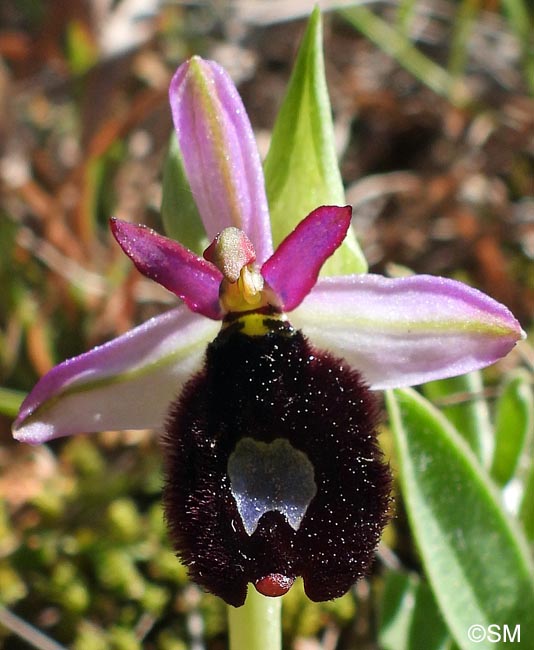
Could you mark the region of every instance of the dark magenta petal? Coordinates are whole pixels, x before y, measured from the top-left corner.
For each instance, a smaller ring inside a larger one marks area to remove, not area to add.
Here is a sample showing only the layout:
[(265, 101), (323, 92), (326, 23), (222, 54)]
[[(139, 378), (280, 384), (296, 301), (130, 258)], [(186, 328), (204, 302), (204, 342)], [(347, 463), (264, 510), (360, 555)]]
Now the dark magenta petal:
[(282, 242), (274, 253), (264, 264), (261, 271), (264, 278), (277, 295), (284, 310), (290, 311), (298, 306), (314, 286), (321, 268), (324, 263), (340, 245), (345, 237), (350, 224), (352, 211), (352, 207), (322, 206), (310, 213)]
[(112, 218), (110, 224), (112, 232), (122, 249), (132, 260), (139, 271), (149, 278), (156, 281), (182, 299), (191, 310), (215, 320), (220, 320), (223, 316), (219, 302), (219, 288), (222, 278), (220, 271), (212, 264), (197, 256), (177, 242), (162, 236), (145, 226), (132, 224)]

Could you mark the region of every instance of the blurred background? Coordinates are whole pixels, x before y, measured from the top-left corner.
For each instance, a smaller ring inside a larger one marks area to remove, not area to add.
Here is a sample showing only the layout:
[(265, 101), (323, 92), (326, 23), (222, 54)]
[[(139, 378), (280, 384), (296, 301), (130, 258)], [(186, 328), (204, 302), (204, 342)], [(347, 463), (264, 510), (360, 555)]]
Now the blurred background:
[[(172, 129), (166, 90), (176, 66), (193, 53), (218, 60), (238, 84), (264, 156), (283, 95), (312, 3), (300, 0), (171, 1), (143, 0), (1, 0), (0, 15), (0, 647), (11, 650), (28, 648), (90, 650), (197, 650), (227, 647), (224, 605), (187, 582), (186, 573), (169, 548), (160, 508), (161, 470), (157, 440), (152, 432), (110, 432), (58, 441), (35, 449), (11, 441), (10, 424), (25, 393), (53, 365), (123, 332), (173, 304), (175, 298), (137, 273), (110, 236), (106, 220), (112, 215), (163, 230), (160, 215), (162, 170)], [(393, 0), (377, 3), (323, 2), (326, 70), (347, 201), (354, 205), (354, 223), (373, 272), (398, 273), (402, 268), (463, 279), (509, 306), (527, 330), (532, 328), (534, 305), (534, 13), (529, 0)], [(306, 601), (298, 584), (285, 599), (284, 647), (303, 650), (389, 647), (381, 631), (381, 572), (387, 564), (418, 570), (418, 561), (399, 500), (372, 577), (335, 602), (318, 605)], [(488, 396), (504, 372), (522, 364), (534, 368), (534, 353), (528, 343), (489, 373)]]

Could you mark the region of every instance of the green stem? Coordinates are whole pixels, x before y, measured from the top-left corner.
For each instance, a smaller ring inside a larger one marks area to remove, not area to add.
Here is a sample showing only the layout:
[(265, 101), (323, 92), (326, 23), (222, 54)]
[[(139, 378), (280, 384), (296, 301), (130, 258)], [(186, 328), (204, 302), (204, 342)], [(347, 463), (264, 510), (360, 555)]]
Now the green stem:
[(415, 15), (416, 8), (416, 0), (400, 0), (397, 9), (395, 18), (398, 31), (407, 38), (409, 38), (411, 26)]
[(26, 394), (22, 392), (7, 388), (0, 387), (0, 414), (10, 417), (15, 417)]
[(230, 636), (230, 650), (281, 650), (281, 598), (271, 598), (263, 596), (250, 586), (245, 604), (240, 608), (228, 607), (229, 632)]
[(469, 41), (481, 9), (480, 4), (480, 0), (462, 0), (457, 8), (455, 17), (450, 45), (450, 54), (448, 64), (448, 71), (454, 79), (460, 79), (464, 76), (468, 61), (468, 51)]
[(375, 43), (378, 47), (391, 56), (414, 76), (438, 94), (447, 98), (449, 102), (461, 108), (468, 106), (471, 101), (471, 95), (463, 79), (457, 79), (453, 77), (442, 67), (435, 63), (415, 47), (407, 37), (370, 10), (363, 6), (357, 6), (349, 9), (339, 10), (341, 15), (367, 38)]
[(534, 39), (533, 35), (534, 19), (534, 15), (531, 8), (529, 15), (528, 0), (503, 0), (502, 5), (509, 22), (517, 38), (521, 45), (523, 62), (526, 82), (530, 94), (534, 95)]

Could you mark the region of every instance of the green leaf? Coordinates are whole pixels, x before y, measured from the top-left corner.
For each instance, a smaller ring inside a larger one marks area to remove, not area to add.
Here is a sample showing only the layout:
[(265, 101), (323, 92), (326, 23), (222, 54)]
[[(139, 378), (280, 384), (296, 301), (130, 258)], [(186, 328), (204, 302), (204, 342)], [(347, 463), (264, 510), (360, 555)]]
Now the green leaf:
[(399, 33), (408, 38), (410, 33), (413, 22), (416, 18), (417, 0), (399, 0), (395, 18), (396, 27)]
[(420, 582), (416, 588), (414, 609), (409, 632), (408, 647), (409, 650), (445, 650), (450, 646), (451, 639), (442, 616), (439, 610), (433, 594), (427, 583)]
[(161, 212), (164, 227), (168, 236), (178, 241), (183, 245), (200, 255), (209, 244), (206, 234), (185, 173), (178, 141), (174, 133), (171, 137), (167, 156), (164, 167)]
[(519, 512), (519, 517), (525, 531), (526, 536), (532, 544), (534, 541), (534, 461), (532, 458), (530, 462), (530, 467), (525, 484), (525, 488)]
[(482, 374), (477, 371), (468, 374), (427, 383), (423, 387), (424, 395), (430, 400), (439, 404), (442, 412), (467, 442), (481, 463), (485, 466), (490, 465), (493, 442), (493, 432), (490, 420), (487, 402), (482, 395), (483, 389)]
[(8, 388), (0, 387), (0, 414), (10, 417), (14, 417), (17, 415), (23, 400), (27, 394)]
[(472, 40), (472, 33), (476, 25), (479, 18), (480, 10), (480, 4), (479, 0), (461, 0), (455, 10), (455, 14), (450, 41), (450, 52), (448, 64), (448, 69), (453, 78), (459, 78), (464, 75), (467, 67), (469, 56), (469, 47)]
[[(521, 46), (521, 57), (523, 61), (525, 80), (530, 94), (534, 96), (534, 40), (533, 36), (534, 16), (532, 12), (532, 6), (529, 0), (502, 0), (502, 5), (504, 12), (515, 35)], [(530, 5), (530, 16), (529, 13), (529, 3)]]
[(505, 386), (502, 394), (497, 403), (496, 410), (495, 437), (495, 450), (491, 470), (491, 474), (495, 481), (501, 486), (507, 483), (514, 475), (523, 451), (527, 442), (534, 435), (534, 399), (530, 382), (530, 377), (521, 373), (510, 379)]
[[(273, 238), (275, 246), (311, 211), (321, 205), (345, 205), (344, 191), (336, 155), (331, 110), (325, 77), (322, 47), (322, 30), (320, 12), (316, 8), (310, 18), (290, 81), (288, 90), (274, 127), (270, 148), (265, 163), (266, 189), (270, 207)], [(342, 245), (323, 267), (323, 275), (332, 275), (366, 272), (367, 265), (351, 228)]]
[(384, 650), (446, 650), (449, 646), (451, 640), (430, 588), (413, 574), (412, 575), (395, 571), (389, 571), (386, 576), (383, 598), (383, 602), (379, 628), (379, 645)]
[(410, 625), (412, 619), (415, 600), (416, 587), (416, 580), (414, 576), (390, 570), (386, 575), (379, 626), (378, 639), (380, 646), (383, 650), (403, 650), (407, 648)]
[(461, 650), (502, 646), (485, 643), (475, 643), (469, 640), (468, 631), (471, 625), (520, 625), (522, 639), (534, 639), (534, 573), (526, 544), (520, 532), (507, 517), (490, 482), (465, 442), (443, 416), (422, 397), (410, 388), (387, 393), (387, 402), (397, 449), (402, 493), (414, 536), (418, 545), (426, 573), (444, 618)]
[(415, 77), (436, 93), (445, 97), (454, 105), (464, 109), (472, 100), (470, 91), (464, 81), (453, 77), (442, 67), (434, 62), (414, 46), (408, 38), (400, 31), (391, 26), (383, 19), (364, 6), (356, 6), (348, 9), (340, 10), (339, 14), (351, 24), (367, 38), (373, 42), (383, 51), (392, 57)]
[(72, 20), (67, 23), (65, 31), (65, 41), (67, 58), (71, 71), (73, 75), (81, 75), (87, 72), (91, 67), (97, 63), (99, 54), (97, 46), (92, 37), (87, 26), (81, 20)]

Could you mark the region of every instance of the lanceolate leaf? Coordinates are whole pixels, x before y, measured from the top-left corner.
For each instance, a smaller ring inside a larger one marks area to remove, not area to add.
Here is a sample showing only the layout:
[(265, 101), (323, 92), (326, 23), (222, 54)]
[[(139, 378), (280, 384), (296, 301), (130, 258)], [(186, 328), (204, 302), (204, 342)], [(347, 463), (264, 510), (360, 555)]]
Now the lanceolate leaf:
[(408, 650), (447, 650), (451, 644), (451, 639), (442, 616), (437, 606), (433, 593), (426, 582), (420, 582), (417, 587), (415, 593), (415, 603), (409, 631), (408, 646)]
[(424, 384), (423, 390), (426, 397), (433, 401), (441, 401), (443, 405), (441, 410), (457, 430), (467, 442), (483, 466), (487, 467), (491, 461), (491, 454), (493, 442), (493, 433), (489, 416), (488, 405), (482, 394), (483, 387), (481, 373), (476, 371), (454, 377)]
[(510, 379), (505, 386), (502, 395), (497, 403), (495, 431), (495, 449), (491, 471), (492, 476), (498, 484), (503, 485), (513, 477), (527, 443), (534, 433), (534, 399), (529, 377), (521, 374)]
[(534, 541), (534, 460), (531, 459), (530, 466), (525, 483), (525, 488), (519, 512), (520, 519), (528, 539), (532, 544)]
[(168, 236), (180, 242), (186, 247), (200, 255), (207, 246), (209, 242), (203, 225), (186, 176), (176, 134), (172, 133), (167, 156), (164, 167), (161, 212), (164, 227)]
[[(325, 79), (322, 49), (322, 31), (320, 14), (317, 8), (312, 14), (298, 56), (285, 99), (277, 118), (268, 155), (265, 161), (266, 186), (270, 209), (274, 245), (278, 245), (304, 217), (320, 205), (345, 205), (344, 192), (336, 156), (330, 103)], [(331, 275), (366, 272), (367, 266), (351, 228), (344, 242), (323, 268), (322, 275)]]
[(379, 629), (379, 638), (380, 647), (384, 650), (449, 650), (451, 639), (431, 591), (427, 584), (419, 580), (417, 576), (390, 570), (386, 575)]
[(410, 388), (387, 393), (387, 403), (397, 447), (402, 493), (412, 528), (428, 578), (444, 618), (459, 647), (463, 650), (495, 647), (495, 644), (471, 642), (467, 636), (471, 625), (521, 625), (521, 638), (534, 639), (534, 573), (526, 544), (519, 531), (509, 520), (489, 482), (469, 448), (445, 418), (423, 398)]
[(380, 616), (378, 638), (382, 650), (407, 650), (409, 632), (415, 601), (415, 595), (417, 588), (416, 577), (403, 573), (391, 571), (386, 574)]

